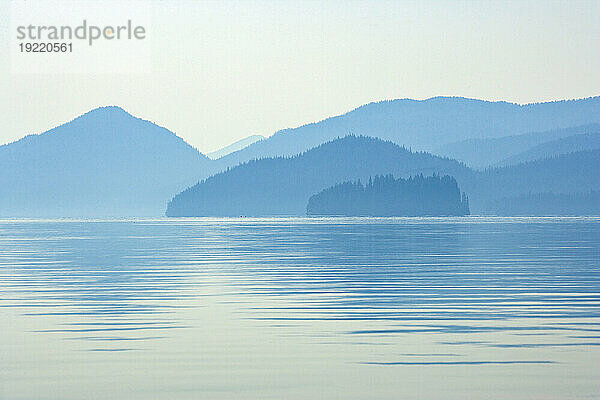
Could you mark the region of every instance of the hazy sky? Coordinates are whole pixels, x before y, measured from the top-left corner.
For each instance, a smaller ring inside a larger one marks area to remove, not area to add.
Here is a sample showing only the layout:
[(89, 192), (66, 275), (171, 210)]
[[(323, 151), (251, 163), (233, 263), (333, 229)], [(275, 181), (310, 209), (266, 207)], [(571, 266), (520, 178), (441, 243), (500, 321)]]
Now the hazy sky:
[[(12, 74), (9, 57), (0, 56), (0, 143), (9, 142), (30, 133), (39, 133), (98, 106), (118, 104), (133, 114), (165, 126), (205, 153), (252, 134), (269, 135), (279, 129), (296, 126), (345, 112), (367, 102), (395, 98), (426, 98), (438, 95), (453, 95), (523, 103), (600, 95), (600, 1), (338, 1), (249, 1), (219, 2), (179, 1), (145, 2), (153, 18), (146, 37), (152, 48), (152, 73)], [(10, 1), (0, 0), (0, 49), (5, 56), (13, 51), (10, 41), (15, 34), (9, 27)], [(47, 0), (13, 0), (27, 1), (33, 6)], [(94, 1), (110, 7), (111, 1)]]

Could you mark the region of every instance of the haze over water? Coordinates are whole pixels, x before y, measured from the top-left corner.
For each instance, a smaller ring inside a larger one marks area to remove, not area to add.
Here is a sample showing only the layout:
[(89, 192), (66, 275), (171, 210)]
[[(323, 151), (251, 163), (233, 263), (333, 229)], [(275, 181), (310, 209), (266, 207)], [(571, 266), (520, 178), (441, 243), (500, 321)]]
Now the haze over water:
[(496, 399), (594, 399), (600, 396), (600, 218), (319, 218), (102, 220), (0, 220), (0, 364), (0, 399), (74, 399), (99, 398), (160, 399), (235, 398), (239, 399), (378, 398), (458, 399), (492, 397)]

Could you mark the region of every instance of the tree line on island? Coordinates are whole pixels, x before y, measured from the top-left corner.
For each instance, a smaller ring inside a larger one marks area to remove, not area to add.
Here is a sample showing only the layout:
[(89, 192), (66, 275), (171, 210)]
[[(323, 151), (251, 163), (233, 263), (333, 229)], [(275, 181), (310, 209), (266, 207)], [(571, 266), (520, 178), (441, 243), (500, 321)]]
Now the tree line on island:
[(348, 181), (334, 185), (310, 197), (307, 206), (307, 215), (376, 216), (460, 216), (469, 215), (469, 204), (467, 196), (461, 192), (455, 179), (449, 175), (441, 176), (434, 174), (430, 176), (417, 175), (406, 179), (401, 178), (395, 179), (391, 173), (387, 175), (377, 175), (364, 185), (358, 180), (353, 182)]

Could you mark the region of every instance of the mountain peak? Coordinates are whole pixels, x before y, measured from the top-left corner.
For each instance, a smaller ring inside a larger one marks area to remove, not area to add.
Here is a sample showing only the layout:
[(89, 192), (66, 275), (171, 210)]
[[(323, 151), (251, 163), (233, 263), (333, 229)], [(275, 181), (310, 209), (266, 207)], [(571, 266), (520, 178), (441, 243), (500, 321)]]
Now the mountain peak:
[(111, 105), (107, 106), (101, 106), (93, 109), (88, 112), (89, 113), (127, 113), (122, 107), (114, 105)]
[(89, 117), (116, 118), (114, 117), (127, 116), (132, 118), (136, 118), (120, 106), (112, 105), (107, 106), (101, 106), (93, 109), (75, 118), (76, 119), (84, 118)]

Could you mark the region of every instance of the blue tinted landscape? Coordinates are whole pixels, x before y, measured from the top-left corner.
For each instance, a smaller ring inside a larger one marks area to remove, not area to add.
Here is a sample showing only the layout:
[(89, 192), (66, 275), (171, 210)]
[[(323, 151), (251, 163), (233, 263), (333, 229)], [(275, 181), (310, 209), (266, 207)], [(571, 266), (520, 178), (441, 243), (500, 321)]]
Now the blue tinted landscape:
[(367, 104), (348, 113), (264, 137), (253, 136), (206, 156), (174, 133), (115, 106), (97, 108), (51, 130), (0, 146), (0, 302), (1, 338), (0, 399), (79, 399), (84, 398), (175, 399), (330, 399), (443, 399), (488, 398), (513, 399), (596, 399), (600, 393), (599, 353), (600, 339), (600, 97), (522, 105), (454, 97), (439, 97), (420, 101), (404, 99)]
[[(470, 212), (475, 215), (599, 215), (598, 194), (600, 150), (600, 96), (582, 99), (521, 105), (455, 97), (437, 97), (422, 101), (402, 99), (367, 104), (350, 112), (296, 128), (283, 130), (216, 159), (210, 159), (169, 130), (130, 114), (120, 107), (100, 107), (40, 135), (31, 135), (0, 147), (0, 185), (4, 189), (0, 198), (0, 217), (74, 217), (239, 216), (305, 215), (309, 197), (335, 185), (360, 181), (366, 183), (377, 176), (391, 175), (396, 179), (432, 175), (453, 177), (469, 199)], [(440, 196), (421, 194), (432, 201)]]

